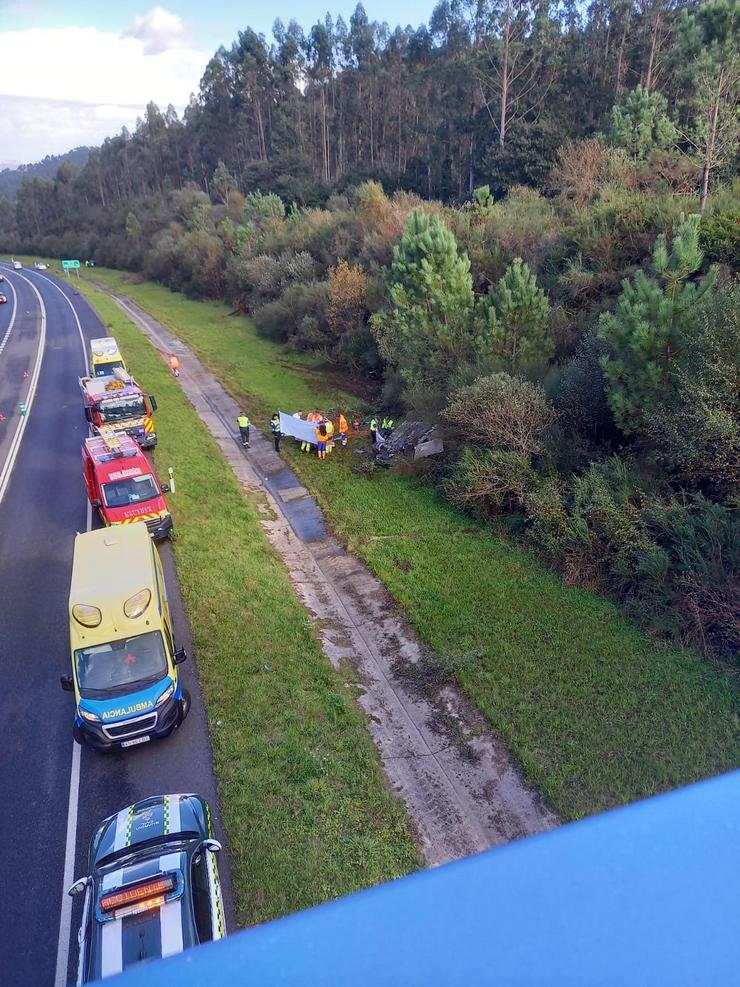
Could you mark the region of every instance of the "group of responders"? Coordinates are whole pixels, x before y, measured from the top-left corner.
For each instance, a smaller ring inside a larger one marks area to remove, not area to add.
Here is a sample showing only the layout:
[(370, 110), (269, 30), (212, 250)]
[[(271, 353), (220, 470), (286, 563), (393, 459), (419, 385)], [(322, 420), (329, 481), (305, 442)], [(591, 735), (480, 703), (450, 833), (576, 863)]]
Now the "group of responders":
[[(309, 452), (314, 445), (319, 459), (323, 459), (332, 452), (337, 443), (343, 448), (347, 447), (349, 434), (359, 434), (366, 428), (369, 433), (371, 445), (375, 446), (380, 442), (389, 438), (395, 426), (394, 420), (388, 417), (380, 418), (374, 415), (364, 420), (353, 418), (350, 425), (344, 414), (340, 412), (336, 417), (337, 423), (316, 408), (304, 416), (304, 412), (299, 410), (291, 414), (276, 411), (269, 420), (275, 451), (279, 454), (281, 440), (285, 437), (293, 437), (303, 452)], [(249, 449), (251, 421), (243, 411), (236, 420), (242, 446)]]

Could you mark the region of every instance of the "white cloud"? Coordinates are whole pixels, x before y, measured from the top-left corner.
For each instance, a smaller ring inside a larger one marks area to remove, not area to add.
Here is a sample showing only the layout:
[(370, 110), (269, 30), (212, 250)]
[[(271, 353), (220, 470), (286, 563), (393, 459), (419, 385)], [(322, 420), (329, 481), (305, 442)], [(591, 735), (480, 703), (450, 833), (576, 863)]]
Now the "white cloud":
[(190, 41), (188, 32), (181, 18), (177, 15), (161, 7), (157, 6), (145, 14), (135, 18), (132, 27), (124, 33), (123, 37), (129, 37), (142, 41), (144, 54), (155, 55), (173, 49), (189, 47)]
[[(152, 54), (153, 34), (141, 38), (125, 37), (91, 28), (68, 27), (59, 29), (36, 29), (0, 32), (0, 100), (4, 108), (0, 117), (0, 144), (4, 157), (30, 162), (77, 145), (101, 142), (104, 137), (116, 133), (122, 125), (132, 126), (150, 100), (164, 108), (171, 103), (181, 112), (198, 85), (209, 55), (192, 47), (172, 47)], [(165, 43), (161, 34), (158, 43)]]

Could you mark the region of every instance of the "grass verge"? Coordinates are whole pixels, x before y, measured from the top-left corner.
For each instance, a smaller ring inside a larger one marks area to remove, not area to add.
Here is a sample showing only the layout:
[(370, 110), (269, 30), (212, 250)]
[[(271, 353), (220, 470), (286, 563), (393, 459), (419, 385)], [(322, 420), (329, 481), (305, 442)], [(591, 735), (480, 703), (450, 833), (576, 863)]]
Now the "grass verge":
[(251, 924), (289, 913), (408, 872), (420, 865), (404, 807), (386, 788), (375, 748), (344, 679), (331, 668), (318, 643), (307, 614), (295, 596), (281, 562), (270, 549), (259, 523), (257, 504), (245, 494), (218, 449), (162, 361), (142, 335), (104, 294), (80, 285), (118, 341), (146, 391), (158, 395), (159, 410), (156, 417), (159, 442), (154, 457), (161, 475), (175, 466), (176, 494), (167, 495), (176, 528), (174, 547), (178, 576), (194, 642), (199, 674), (207, 706), (224, 819), (234, 863), (234, 888), (239, 922)]
[[(737, 684), (693, 652), (655, 642), (624, 618), (613, 604), (589, 592), (567, 587), (529, 552), (505, 542), (440, 499), (428, 485), (382, 470), (363, 477), (351, 472), (359, 457), (338, 451), (326, 462), (299, 455), (286, 443), (285, 456), (319, 500), (335, 530), (387, 585), (418, 631), (508, 743), (527, 773), (564, 818), (575, 818), (728, 770), (740, 764), (740, 697)], [(99, 279), (134, 299), (181, 336), (257, 418), (280, 404), (283, 410), (336, 403), (337, 394), (314, 373), (317, 388), (307, 396), (305, 378), (277, 346), (259, 338), (247, 319), (234, 319), (224, 330), (225, 307), (188, 301), (158, 285), (129, 283), (119, 272), (97, 272)], [(253, 357), (260, 352), (258, 371)]]

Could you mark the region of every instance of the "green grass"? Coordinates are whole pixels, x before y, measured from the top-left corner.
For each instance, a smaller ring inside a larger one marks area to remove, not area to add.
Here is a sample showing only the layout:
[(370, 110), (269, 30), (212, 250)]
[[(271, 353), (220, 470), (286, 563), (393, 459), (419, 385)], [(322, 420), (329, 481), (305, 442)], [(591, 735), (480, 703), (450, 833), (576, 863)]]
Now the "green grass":
[(159, 398), (156, 419), (159, 443), (154, 456), (161, 476), (169, 466), (175, 467), (176, 493), (168, 495), (176, 530), (174, 546), (178, 575), (195, 647), (198, 669), (207, 707), (223, 814), (234, 865), (234, 887), (239, 922), (251, 924), (303, 908), (407, 872), (421, 865), (403, 805), (387, 791), (377, 753), (345, 679), (333, 671), (319, 645), (306, 612), (297, 599), (280, 560), (272, 552), (259, 523), (256, 499), (248, 498), (164, 364), (146, 340), (106, 296), (87, 286), (81, 287), (117, 339), (144, 388)]
[(121, 273), (97, 268), (93, 271), (83, 271), (84, 275), (132, 298), (148, 311), (158, 311), (157, 317), (184, 341), (198, 351), (202, 358), (232, 392), (246, 399), (255, 419), (258, 415), (267, 422), (272, 413), (279, 408), (285, 411), (308, 410), (319, 400), (321, 407), (354, 407), (362, 405), (362, 400), (327, 382), (313, 360), (303, 355), (289, 353), (257, 335), (247, 318), (231, 314), (231, 308), (223, 303), (194, 301), (150, 282), (130, 284)]
[[(403, 607), (423, 639), (429, 643), (520, 760), (526, 772), (564, 818), (575, 818), (734, 768), (740, 763), (740, 697), (737, 683), (692, 652), (655, 642), (624, 618), (613, 604), (589, 592), (567, 587), (531, 554), (502, 540), (440, 499), (427, 484), (381, 470), (364, 477), (351, 472), (360, 457), (337, 450), (325, 463), (299, 454), (286, 442), (285, 455), (322, 504), (333, 527), (381, 579)], [(285, 409), (332, 403), (332, 392), (320, 388), (306, 400), (306, 380), (277, 346), (258, 338), (248, 320), (235, 320), (229, 333), (223, 332), (223, 307), (187, 301), (157, 285), (129, 285), (120, 274), (113, 272), (101, 276), (171, 326), (245, 403), (254, 417), (279, 404)], [(188, 325), (177, 326), (186, 311)], [(255, 370), (254, 351), (261, 355)]]

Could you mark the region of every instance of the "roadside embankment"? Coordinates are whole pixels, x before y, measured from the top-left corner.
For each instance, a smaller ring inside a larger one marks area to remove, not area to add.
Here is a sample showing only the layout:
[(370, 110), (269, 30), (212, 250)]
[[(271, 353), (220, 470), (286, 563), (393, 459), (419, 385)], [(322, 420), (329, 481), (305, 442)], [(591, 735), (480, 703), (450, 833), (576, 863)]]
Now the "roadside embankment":
[(103, 294), (83, 285), (83, 290), (120, 343), (130, 366), (144, 387), (158, 398), (156, 466), (163, 479), (169, 466), (175, 469), (176, 493), (168, 496), (175, 523), (174, 551), (179, 580), (193, 638), (198, 669), (206, 701), (223, 814), (234, 864), (233, 880), (238, 920), (249, 925), (294, 911), (417, 869), (420, 862), (403, 804), (387, 790), (377, 755), (344, 675), (335, 672), (325, 659), (307, 614), (295, 596), (284, 568), (269, 546), (260, 527), (258, 498), (247, 496), (157, 352)]
[[(440, 499), (428, 485), (392, 472), (376, 471), (364, 477), (351, 472), (360, 459), (350, 451), (320, 462), (285, 445), (285, 456), (322, 507), (334, 530), (383, 582), (438, 659), (425, 677), (424, 688), (440, 691), (448, 680), (460, 684), (563, 818), (575, 818), (728, 770), (740, 763), (740, 730), (737, 683), (695, 653), (653, 641), (621, 615), (613, 604), (587, 591), (567, 587), (531, 554), (505, 542)], [(246, 318), (229, 317), (226, 306), (191, 302), (156, 285), (131, 283), (117, 272), (96, 272), (96, 277), (143, 306), (184, 340), (256, 419), (272, 410), (337, 406), (336, 389), (321, 390), (321, 376), (304, 362), (258, 336)]]

